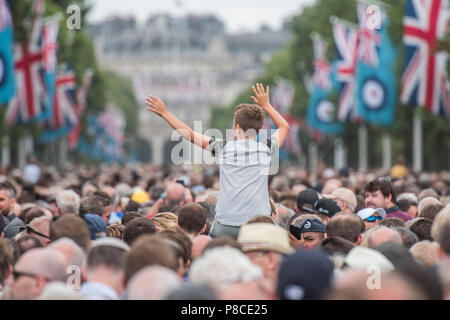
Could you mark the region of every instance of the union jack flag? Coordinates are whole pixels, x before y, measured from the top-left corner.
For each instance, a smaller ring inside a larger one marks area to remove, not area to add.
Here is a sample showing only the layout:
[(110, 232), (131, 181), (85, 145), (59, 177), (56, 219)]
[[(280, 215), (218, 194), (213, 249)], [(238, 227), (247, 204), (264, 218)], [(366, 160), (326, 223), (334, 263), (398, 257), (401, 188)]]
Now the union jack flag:
[(314, 34), (312, 38), (313, 42), (314, 54), (314, 85), (324, 90), (329, 90), (331, 87), (331, 66), (328, 60), (326, 54), (328, 45), (318, 34)]
[(44, 63), (44, 67), (46, 72), (52, 72), (56, 70), (57, 62), (57, 56), (56, 56), (58, 45), (57, 41), (59, 30), (59, 19), (52, 19), (45, 23), (42, 30), (42, 46)]
[[(379, 34), (374, 30), (369, 29), (368, 26), (369, 19), (372, 17), (369, 13), (368, 9), (369, 5), (359, 0), (357, 6), (357, 10), (359, 25), (358, 33), (359, 39), (359, 57), (365, 64), (377, 67), (379, 63), (377, 48), (381, 43), (381, 38)], [(376, 14), (373, 11), (372, 14)]]
[(51, 127), (58, 129), (64, 125), (75, 126), (78, 122), (77, 104), (75, 98), (75, 90), (76, 84), (75, 79), (75, 75), (73, 71), (66, 71), (57, 75), (56, 84), (56, 91), (54, 97), (52, 118), (50, 124)]
[(290, 115), (284, 115), (285, 120), (289, 123), (290, 127), (289, 133), (288, 134), (281, 148), (284, 151), (292, 155), (300, 155), (301, 151), (301, 146), (299, 138), (299, 132), (301, 125), (300, 121), (292, 116)]
[(358, 54), (358, 33), (357, 28), (350, 25), (342, 20), (336, 18), (332, 20), (333, 33), (335, 42), (340, 60), (335, 63), (336, 73), (337, 80), (342, 83), (342, 87), (338, 103), (338, 109), (337, 116), (340, 121), (346, 121), (351, 115), (355, 115), (356, 106), (355, 99), (356, 82), (355, 78), (357, 66)]
[(448, 54), (442, 51), (437, 51), (437, 41), (447, 33), (447, 24), (449, 16), (448, 0), (407, 0), (406, 14), (404, 20), (404, 41), (406, 48), (406, 65), (402, 80), (401, 102), (405, 104), (409, 103), (423, 107), (431, 113), (444, 115), (450, 119), (450, 101), (448, 97), (447, 80), (445, 71)]
[(0, 31), (4, 29), (6, 27), (12, 25), (12, 19), (10, 10), (7, 2), (5, 1), (7, 0), (0, 0)]

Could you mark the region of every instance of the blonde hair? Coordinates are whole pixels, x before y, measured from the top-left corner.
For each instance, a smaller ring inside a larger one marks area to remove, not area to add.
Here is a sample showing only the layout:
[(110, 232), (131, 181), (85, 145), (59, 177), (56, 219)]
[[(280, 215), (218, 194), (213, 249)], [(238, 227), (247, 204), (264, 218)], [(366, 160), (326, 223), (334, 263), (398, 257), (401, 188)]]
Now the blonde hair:
[(123, 240), (123, 238), (125, 227), (124, 225), (118, 222), (115, 222), (107, 227), (107, 236), (110, 237), (119, 238), (117, 239)]
[(177, 230), (178, 222), (178, 216), (173, 213), (169, 212), (161, 212), (161, 213), (154, 214), (156, 215), (152, 218), (153, 223), (154, 222), (158, 229), (167, 230), (167, 229), (172, 230)]

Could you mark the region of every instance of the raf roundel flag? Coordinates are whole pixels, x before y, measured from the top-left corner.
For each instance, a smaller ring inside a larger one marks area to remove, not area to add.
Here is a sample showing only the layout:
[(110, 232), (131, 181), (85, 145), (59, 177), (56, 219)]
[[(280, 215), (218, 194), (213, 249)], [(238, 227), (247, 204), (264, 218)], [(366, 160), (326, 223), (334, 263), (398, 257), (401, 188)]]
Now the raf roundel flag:
[(14, 71), (13, 48), (13, 42), (12, 19), (8, 4), (5, 0), (0, 0), (0, 104), (8, 102), (15, 94)]

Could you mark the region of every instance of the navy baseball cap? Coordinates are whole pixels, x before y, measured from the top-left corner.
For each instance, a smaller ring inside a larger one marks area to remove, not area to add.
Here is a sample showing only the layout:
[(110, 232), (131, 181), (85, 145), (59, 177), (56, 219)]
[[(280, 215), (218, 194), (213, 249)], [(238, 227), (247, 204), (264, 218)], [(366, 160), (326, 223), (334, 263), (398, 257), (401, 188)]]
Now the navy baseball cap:
[(300, 192), (297, 197), (297, 208), (300, 210), (306, 210), (310, 208), (306, 207), (304, 206), (309, 204), (312, 208), (319, 199), (319, 193), (315, 190), (311, 189), (307, 189)]
[(326, 231), (326, 226), (318, 219), (316, 218), (312, 219), (308, 218), (304, 220), (298, 225), (297, 226), (293, 224), (290, 225), (290, 231), (299, 241), (301, 238), (301, 234), (303, 233), (310, 232), (314, 232), (325, 233)]
[(334, 200), (330, 199), (323, 198), (318, 200), (315, 205), (314, 208), (315, 213), (320, 213), (330, 217), (334, 216), (334, 215), (342, 210), (340, 207)]

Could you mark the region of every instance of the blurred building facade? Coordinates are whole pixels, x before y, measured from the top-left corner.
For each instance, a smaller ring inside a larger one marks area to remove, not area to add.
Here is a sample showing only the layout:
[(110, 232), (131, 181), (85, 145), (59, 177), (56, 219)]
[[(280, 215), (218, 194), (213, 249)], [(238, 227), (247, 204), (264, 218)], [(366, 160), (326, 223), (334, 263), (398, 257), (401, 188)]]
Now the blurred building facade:
[(231, 34), (227, 33), (225, 24), (214, 15), (198, 15), (172, 16), (165, 14), (157, 14), (149, 17), (145, 23), (139, 24), (132, 18), (111, 18), (101, 23), (90, 25), (88, 31), (96, 45), (97, 56), (101, 65), (131, 79), (133, 83), (137, 99), (139, 103), (140, 135), (148, 141), (153, 163), (158, 164), (170, 163), (170, 149), (176, 142), (171, 141), (172, 130), (164, 120), (145, 110), (144, 98), (150, 94), (160, 97), (172, 113), (193, 127), (195, 121), (201, 121), (203, 130), (208, 130), (212, 107), (229, 105), (244, 88), (250, 86), (263, 70), (263, 64), (277, 51), (287, 44), (292, 35), (285, 29), (275, 31), (264, 27), (255, 33)]

